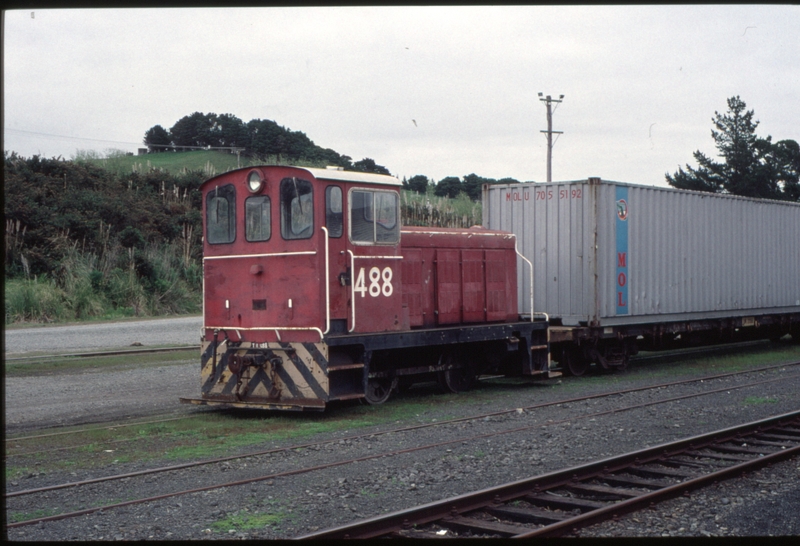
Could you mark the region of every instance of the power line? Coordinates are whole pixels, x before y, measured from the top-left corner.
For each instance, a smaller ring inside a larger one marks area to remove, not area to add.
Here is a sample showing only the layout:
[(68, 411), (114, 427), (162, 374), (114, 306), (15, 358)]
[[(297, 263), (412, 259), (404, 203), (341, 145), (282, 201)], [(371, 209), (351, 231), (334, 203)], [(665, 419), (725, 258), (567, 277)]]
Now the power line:
[(108, 143), (125, 144), (141, 146), (146, 146), (154, 148), (198, 149), (205, 150), (221, 150), (244, 151), (245, 147), (225, 147), (203, 146), (176, 145), (170, 144), (165, 145), (151, 144), (146, 144), (142, 142), (134, 142), (107, 140), (82, 137), (76, 137), (37, 132), (10, 128), (4, 128), (4, 132), (13, 132), (39, 136), (68, 139), (73, 140), (79, 140)]
[(144, 144), (137, 142), (119, 141), (79, 137), (60, 135), (38, 132), (9, 128), (4, 128), (4, 133), (6, 132), (19, 133), (31, 135), (59, 138), (74, 140), (78, 140), (100, 142), (121, 144), (140, 145)]

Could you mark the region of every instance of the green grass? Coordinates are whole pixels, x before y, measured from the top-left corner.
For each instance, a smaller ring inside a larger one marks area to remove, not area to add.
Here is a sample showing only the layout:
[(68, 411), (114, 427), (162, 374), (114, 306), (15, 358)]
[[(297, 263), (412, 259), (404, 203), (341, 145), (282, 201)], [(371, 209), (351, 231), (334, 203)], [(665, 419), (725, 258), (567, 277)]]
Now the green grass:
[(8, 324), (14, 321), (40, 320), (46, 322), (62, 321), (70, 315), (69, 310), (65, 302), (66, 296), (63, 289), (59, 288), (54, 281), (47, 279), (6, 279), (4, 292), (5, 316), (5, 323)]
[(13, 523), (52, 516), (61, 513), (56, 509), (39, 509), (32, 512), (11, 512), (8, 516), (8, 522)]
[(291, 521), (296, 517), (280, 509), (274, 512), (260, 512), (256, 511), (250, 512), (247, 508), (229, 515), (222, 519), (211, 524), (211, 528), (216, 531), (223, 532), (227, 532), (231, 530), (241, 531), (257, 529), (262, 529), (268, 526), (277, 526), (287, 521)]
[(229, 171), (238, 168), (237, 164), (244, 168), (250, 164), (247, 158), (240, 158), (238, 164), (236, 155), (218, 151), (197, 150), (184, 152), (166, 152), (132, 156), (117, 154), (108, 154), (108, 157), (100, 158), (95, 157), (89, 158), (90, 162), (98, 166), (117, 173), (145, 172), (154, 169), (159, 169), (175, 174), (185, 170), (194, 171), (200, 170), (211, 176)]
[(402, 191), (401, 206), (402, 221), (404, 226), (421, 226), (467, 228), (476, 225), (481, 225), (482, 219), (482, 204), (471, 200), (466, 194), (462, 193), (455, 198), (440, 197), (433, 194), (433, 187), (431, 186), (425, 195), (410, 191)]
[[(167, 464), (189, 460), (198, 460), (228, 455), (247, 450), (262, 449), (275, 442), (296, 443), (312, 437), (345, 430), (354, 433), (375, 426), (405, 422), (419, 422), (421, 417), (433, 407), (459, 400), (467, 403), (470, 398), (426, 393), (421, 395), (391, 402), (381, 406), (351, 405), (323, 414), (280, 414), (239, 410), (204, 412), (184, 419), (112, 429), (96, 428), (82, 432), (75, 426), (76, 433), (38, 439), (16, 441), (10, 437), (6, 447), (7, 462), (5, 479), (16, 479), (29, 473), (32, 468), (41, 473), (89, 468), (134, 461), (163, 461)], [(13, 454), (69, 446), (81, 446), (69, 450), (59, 451), (57, 458), (50, 452), (17, 456)], [(132, 441), (112, 442), (121, 438), (127, 438)]]
[(134, 274), (132, 254), (120, 251), (119, 244), (115, 243), (102, 259), (96, 253), (71, 247), (60, 260), (53, 278), (6, 279), (5, 302), (5, 325), (23, 322), (61, 323), (70, 321), (105, 320), (134, 316), (157, 316), (198, 313), (202, 310), (201, 279), (200, 265), (185, 262), (182, 255), (182, 242), (173, 241), (165, 244), (149, 244), (141, 251), (137, 251), (138, 259), (152, 271), (152, 279)]
[[(187, 171), (201, 171), (209, 177), (253, 165), (278, 164), (277, 158), (273, 156), (250, 158), (220, 151), (208, 150), (195, 150), (197, 151), (152, 153), (144, 155), (126, 155), (122, 153), (109, 153), (104, 157), (100, 157), (96, 154), (87, 154), (76, 159), (87, 161), (113, 172), (125, 174), (133, 172), (143, 173), (154, 169), (176, 174)], [(294, 165), (325, 168), (323, 163), (301, 160), (290, 162)]]

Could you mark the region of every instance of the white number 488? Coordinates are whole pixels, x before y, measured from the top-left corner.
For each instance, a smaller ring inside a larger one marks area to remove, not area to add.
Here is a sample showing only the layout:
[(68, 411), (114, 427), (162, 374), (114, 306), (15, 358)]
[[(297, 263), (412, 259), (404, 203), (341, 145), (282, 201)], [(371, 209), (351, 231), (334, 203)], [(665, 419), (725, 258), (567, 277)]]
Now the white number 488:
[(393, 287), (391, 282), (393, 274), (391, 267), (385, 267), (382, 271), (377, 267), (372, 267), (369, 271), (369, 285), (367, 288), (366, 281), (365, 268), (360, 268), (356, 280), (354, 291), (360, 293), (363, 299), (368, 291), (371, 297), (377, 297), (382, 294), (386, 297), (390, 297), (393, 292)]

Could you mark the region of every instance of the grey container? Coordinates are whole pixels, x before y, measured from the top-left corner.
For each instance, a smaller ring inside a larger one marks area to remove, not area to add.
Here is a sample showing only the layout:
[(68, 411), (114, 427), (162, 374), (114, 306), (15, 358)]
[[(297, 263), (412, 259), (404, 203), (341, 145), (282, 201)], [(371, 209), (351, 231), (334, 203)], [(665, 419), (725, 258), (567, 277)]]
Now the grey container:
[[(561, 318), (565, 325), (606, 326), (641, 324), (800, 312), (800, 204), (620, 183), (593, 179), (573, 182), (499, 185), (483, 186), (483, 227), (511, 231), (517, 235), (518, 252), (531, 262), (533, 273), (533, 308), (536, 313), (546, 313), (552, 318)], [(518, 258), (519, 310), (525, 316), (531, 313), (531, 267)]]

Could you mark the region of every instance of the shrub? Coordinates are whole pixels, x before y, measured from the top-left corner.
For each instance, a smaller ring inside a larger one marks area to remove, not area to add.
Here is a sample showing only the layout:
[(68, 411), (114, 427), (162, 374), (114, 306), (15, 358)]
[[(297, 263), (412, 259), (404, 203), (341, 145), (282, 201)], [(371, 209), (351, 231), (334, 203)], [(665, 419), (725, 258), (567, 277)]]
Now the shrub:
[(7, 280), (5, 286), (5, 323), (10, 324), (16, 322), (34, 321), (39, 322), (49, 322), (66, 319), (69, 313), (64, 301), (64, 292), (52, 280), (44, 278), (35, 279), (29, 280), (25, 279)]

